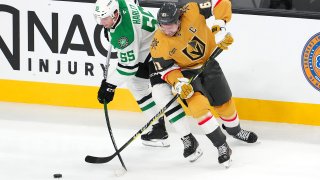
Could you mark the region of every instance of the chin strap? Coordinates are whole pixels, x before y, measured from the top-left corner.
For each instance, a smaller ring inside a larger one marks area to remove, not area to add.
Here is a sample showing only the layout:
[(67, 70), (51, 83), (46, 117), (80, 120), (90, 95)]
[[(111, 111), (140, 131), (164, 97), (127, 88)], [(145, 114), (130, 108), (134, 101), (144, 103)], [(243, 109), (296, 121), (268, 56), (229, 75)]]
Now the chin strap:
[(115, 12), (111, 17), (113, 20), (113, 25), (111, 26), (112, 28), (116, 25), (118, 20), (120, 16), (120, 14), (119, 12), (117, 17), (115, 16)]

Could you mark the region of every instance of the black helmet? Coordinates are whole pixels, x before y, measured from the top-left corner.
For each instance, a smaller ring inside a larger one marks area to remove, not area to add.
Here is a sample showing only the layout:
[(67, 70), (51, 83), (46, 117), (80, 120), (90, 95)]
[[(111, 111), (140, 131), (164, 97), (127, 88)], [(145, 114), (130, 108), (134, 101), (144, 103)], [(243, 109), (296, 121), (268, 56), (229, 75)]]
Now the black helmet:
[(157, 16), (157, 20), (159, 24), (172, 24), (177, 22), (180, 16), (180, 9), (178, 8), (177, 7), (175, 3), (169, 3), (167, 2), (163, 4), (159, 10)]

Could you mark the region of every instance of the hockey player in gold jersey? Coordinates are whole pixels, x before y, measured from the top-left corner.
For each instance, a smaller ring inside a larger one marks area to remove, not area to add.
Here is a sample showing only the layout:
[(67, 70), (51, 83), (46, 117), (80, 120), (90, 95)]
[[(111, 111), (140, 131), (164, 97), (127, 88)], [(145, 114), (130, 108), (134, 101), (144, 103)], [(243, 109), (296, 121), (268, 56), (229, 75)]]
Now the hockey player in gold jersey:
[[(210, 106), (212, 106), (223, 121), (222, 127), (232, 136), (237, 139), (250, 143), (256, 142), (258, 137), (255, 133), (245, 130), (240, 127), (239, 119), (229, 86), (225, 77), (217, 61), (211, 59), (205, 69), (196, 80), (189, 84), (189, 79), (196, 75), (202, 65), (211, 58), (212, 54), (217, 47), (225, 50), (234, 42), (231, 34), (226, 31), (226, 23), (230, 21), (232, 13), (231, 8), (231, 2), (228, 0), (213, 0), (200, 4), (191, 2), (179, 9), (174, 3), (164, 3), (159, 10), (157, 17), (159, 27), (155, 34), (150, 49), (155, 67), (161, 75), (162, 79), (169, 83), (185, 102), (193, 117), (198, 120), (198, 125), (202, 128), (206, 135), (217, 149), (219, 154), (218, 161), (229, 168), (230, 161), (231, 150), (226, 141), (226, 137), (221, 130), (219, 124), (210, 111)], [(214, 14), (215, 20), (211, 29), (206, 25), (206, 19)]]

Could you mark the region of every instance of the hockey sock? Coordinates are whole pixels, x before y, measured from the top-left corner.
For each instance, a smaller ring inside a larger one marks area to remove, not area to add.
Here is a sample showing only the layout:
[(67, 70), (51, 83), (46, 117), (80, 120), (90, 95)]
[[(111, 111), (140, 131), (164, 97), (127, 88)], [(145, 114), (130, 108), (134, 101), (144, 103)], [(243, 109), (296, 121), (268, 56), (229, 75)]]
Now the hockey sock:
[(231, 128), (239, 126), (240, 122), (238, 116), (238, 115), (236, 112), (235, 115), (232, 117), (233, 116), (229, 117), (221, 117), (220, 115), (221, 121), (222, 119), (224, 126), (225, 124), (225, 127)]
[(218, 147), (222, 145), (226, 142), (226, 137), (221, 130), (220, 126), (219, 128), (218, 126), (215, 130), (208, 134), (205, 135), (211, 140), (211, 141), (215, 147)]
[(188, 121), (187, 123), (187, 118), (184, 116), (183, 118), (173, 123), (172, 124), (172, 125), (177, 132), (179, 133), (180, 137), (183, 137), (191, 133), (190, 127)]
[(211, 113), (212, 112), (209, 112), (203, 116), (197, 119), (201, 120), (198, 123), (198, 125), (202, 128), (205, 133), (206, 134), (210, 133), (216, 129), (218, 126), (219, 128), (219, 124), (215, 118)]

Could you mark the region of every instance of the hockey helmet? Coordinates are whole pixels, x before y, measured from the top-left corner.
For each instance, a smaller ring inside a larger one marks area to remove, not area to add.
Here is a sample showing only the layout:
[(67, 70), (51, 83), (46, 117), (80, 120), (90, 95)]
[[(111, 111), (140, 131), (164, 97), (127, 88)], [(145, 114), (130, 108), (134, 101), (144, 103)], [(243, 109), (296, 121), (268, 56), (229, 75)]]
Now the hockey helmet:
[(180, 14), (180, 10), (176, 5), (175, 3), (171, 3), (165, 2), (160, 8), (157, 15), (157, 20), (160, 25), (163, 24), (171, 24), (175, 23), (179, 20)]
[(96, 20), (98, 24), (101, 24), (101, 19), (106, 18), (104, 17), (112, 16), (110, 17), (114, 18), (114, 13), (117, 11), (119, 11), (119, 5), (117, 0), (97, 0), (95, 4), (94, 15)]

